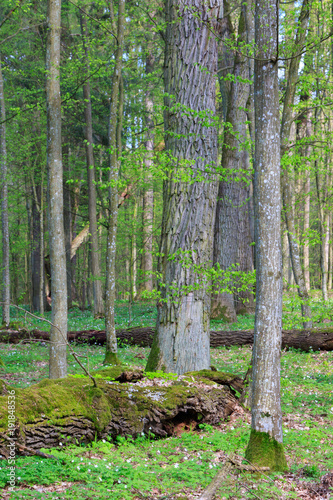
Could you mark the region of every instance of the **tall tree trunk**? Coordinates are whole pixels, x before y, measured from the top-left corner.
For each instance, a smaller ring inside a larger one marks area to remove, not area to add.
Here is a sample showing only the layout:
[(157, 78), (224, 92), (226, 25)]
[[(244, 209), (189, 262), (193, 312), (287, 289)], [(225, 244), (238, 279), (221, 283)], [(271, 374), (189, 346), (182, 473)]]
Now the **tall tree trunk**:
[[(103, 303), (99, 253), (96, 202), (95, 169), (93, 147), (92, 109), (90, 91), (90, 80), (88, 79), (83, 86), (83, 94), (85, 105), (85, 122), (86, 126), (85, 130), (86, 146), (87, 177), (88, 179), (88, 204), (89, 218), (91, 271), (92, 275), (93, 297), (93, 313), (95, 318), (104, 317), (104, 307)], [(86, 74), (89, 75), (90, 71), (89, 57), (88, 38), (86, 16), (80, 15), (82, 37), (85, 54), (85, 60)]]
[(6, 118), (5, 108), (4, 85), (1, 64), (1, 56), (0, 58), (0, 119), (2, 123), (0, 125), (0, 153), (1, 197), (1, 215), (2, 237), (2, 319), (2, 323), (6, 325), (10, 324), (10, 275), (9, 260), (10, 256), (9, 235), (8, 193), (7, 168), (6, 133), (6, 126), (5, 122)]
[(136, 299), (137, 293), (137, 286), (136, 282), (137, 272), (137, 246), (136, 239), (137, 225), (137, 221), (138, 203), (136, 198), (134, 202), (133, 217), (132, 231), (131, 246), (130, 271), (130, 284), (131, 288), (130, 293), (130, 299), (132, 302)]
[(329, 228), (329, 265), (328, 280), (327, 287), (329, 291), (332, 290), (332, 267), (333, 255), (332, 236), (332, 214), (330, 211), (329, 216), (329, 222), (328, 220)]
[(110, 103), (109, 128), (108, 134), (109, 160), (109, 212), (107, 244), (106, 283), (105, 324), (107, 338), (106, 349), (104, 364), (112, 364), (118, 362), (117, 355), (117, 343), (115, 329), (115, 315), (116, 283), (115, 268), (116, 246), (117, 221), (118, 217), (118, 187), (119, 159), (117, 149), (117, 141), (119, 143), (119, 127), (117, 126), (119, 121), (118, 104), (119, 93), (121, 84), (122, 59), (124, 42), (125, 18), (125, 0), (119, 0), (118, 15), (117, 38), (117, 47), (115, 65), (112, 81), (112, 91)]
[(52, 285), (52, 310), (50, 340), (49, 378), (64, 378), (67, 374), (66, 348), (67, 324), (67, 283), (63, 212), (63, 178), (61, 136), (61, 108), (60, 85), (60, 46), (61, 24), (61, 0), (48, 0), (47, 24), (48, 28), (46, 59), (46, 69), (47, 73), (46, 82), (47, 116), (47, 156), (48, 178), (49, 238)]
[[(286, 91), (284, 100), (281, 127), (280, 131), (281, 147), (281, 158), (287, 153), (289, 145), (291, 127), (293, 120), (293, 107), (298, 77), (299, 66), (301, 58), (301, 53), (305, 43), (307, 28), (309, 17), (309, 0), (303, 0), (294, 47), (294, 52), (295, 56), (291, 59), (289, 66)], [(293, 271), (298, 293), (301, 300), (302, 313), (304, 320), (303, 324), (304, 328), (312, 328), (310, 301), (301, 264), (299, 246), (297, 241), (293, 206), (292, 203), (292, 195), (290, 179), (288, 168), (285, 168), (282, 176), (283, 206), (285, 213)]]
[[(165, 64), (165, 144), (171, 167), (168, 180), (163, 183), (163, 210), (159, 269), (161, 277), (159, 287), (161, 299), (158, 305), (157, 331), (145, 370), (152, 371), (159, 369), (180, 374), (192, 370), (198, 370), (210, 367), (209, 334), (210, 302), (207, 279), (195, 273), (195, 266), (206, 266), (212, 259), (212, 243), (217, 191), (217, 183), (214, 175), (217, 159), (217, 132), (214, 124), (216, 88), (215, 76), (217, 68), (217, 47), (212, 31), (219, 21), (221, 2), (212, 0), (208, 4), (194, 0), (167, 0), (166, 8), (167, 22)], [(187, 182), (177, 177), (184, 172), (190, 172), (195, 182)], [(200, 115), (205, 116), (203, 121)]]
[(38, 311), (42, 315), (44, 312), (45, 291), (44, 286), (44, 220), (43, 213), (44, 209), (43, 198), (43, 170), (39, 184), (36, 184), (32, 174), (32, 197), (33, 201), (32, 206), (32, 238), (31, 261), (32, 291), (32, 306), (34, 311)]
[[(234, 61), (233, 73), (235, 77), (228, 93), (228, 102), (222, 156), (223, 175), (228, 177), (220, 182), (215, 225), (214, 250), (213, 262), (219, 264), (222, 270), (227, 270), (239, 262), (239, 270), (245, 272), (251, 271), (253, 267), (252, 258), (248, 209), (248, 185), (240, 179), (246, 176), (245, 168), (249, 168), (249, 158), (245, 143), (247, 138), (247, 116), (245, 111), (250, 92), (250, 84), (244, 81), (249, 78), (249, 70), (248, 59), (237, 51)], [(239, 311), (245, 312), (248, 306), (253, 307), (253, 300), (251, 291), (237, 293), (238, 298), (235, 303), (233, 291), (228, 292), (214, 293), (212, 297), (212, 317), (225, 319), (232, 322), (237, 320), (235, 305)], [(239, 22), (238, 34), (240, 46), (246, 41), (245, 20), (246, 12), (242, 9)], [(231, 280), (229, 285), (236, 290), (237, 286), (236, 280)]]
[(268, 466), (273, 470), (285, 470), (287, 466), (282, 445), (282, 416), (280, 398), (280, 357), (282, 333), (282, 275), (281, 230), (280, 159), (279, 124), (278, 53), (278, 33), (277, 29), (279, 12), (275, 0), (257, 0), (255, 4), (255, 31), (256, 51), (254, 87), (255, 103), (255, 224), (257, 277), (256, 296), (255, 337), (253, 351), (253, 375), (251, 405), (252, 422), (250, 439), (246, 452), (246, 458), (251, 462), (261, 466)]
[(64, 212), (64, 230), (65, 240), (66, 262), (67, 291), (67, 300), (68, 310), (72, 305), (72, 266), (71, 255), (72, 233), (72, 208), (71, 191), (68, 186), (67, 181), (70, 177), (70, 161), (71, 149), (67, 141), (63, 145), (62, 155), (64, 176), (63, 180)]
[[(328, 301), (327, 283), (328, 279), (329, 249), (329, 212), (327, 206), (328, 191), (330, 186), (330, 178), (329, 174), (325, 173), (324, 185), (322, 185), (320, 172), (316, 171), (316, 179), (318, 203), (319, 218), (320, 224), (320, 232), (321, 238), (320, 253), (321, 275), (321, 284), (323, 300)], [(328, 155), (326, 156), (325, 169), (328, 170)]]
[[(142, 288), (150, 292), (153, 290), (153, 258), (152, 254), (153, 248), (153, 220), (154, 198), (151, 169), (153, 162), (154, 138), (153, 130), (154, 124), (153, 118), (154, 108), (154, 104), (152, 92), (152, 84), (149, 80), (148, 83), (145, 98), (146, 124), (147, 129), (145, 145), (146, 153), (144, 161), (145, 175), (145, 185), (143, 197), (143, 245), (142, 266), (144, 282)], [(154, 70), (155, 60), (151, 43), (149, 43), (148, 52), (146, 59), (146, 75), (149, 79)]]
[[(229, 178), (225, 181), (219, 182), (219, 186), (216, 209), (213, 251), (213, 264), (218, 264), (224, 271), (237, 262), (237, 233), (234, 229), (238, 223), (238, 188), (233, 180)], [(235, 64), (235, 56), (233, 52), (224, 41), (234, 37), (234, 33), (230, 13), (221, 22), (221, 42), (219, 46), (219, 56), (218, 67), (220, 90), (222, 97), (223, 118), (225, 122), (231, 123), (231, 130), (225, 125), (224, 132), (222, 158), (222, 165), (226, 170), (238, 167), (233, 165), (234, 157), (240, 152), (236, 151), (229, 151), (228, 142), (233, 141), (233, 114), (236, 113), (238, 119), (239, 109), (233, 107), (238, 96), (237, 91), (241, 87), (237, 86), (232, 95), (233, 84), (226, 77), (230, 72), (231, 67), (235, 71), (243, 69), (240, 63), (240, 56)], [(211, 302), (211, 318), (222, 319), (231, 322), (237, 322), (233, 291), (221, 292), (217, 289), (213, 291)], [(230, 10), (229, 3), (224, 0), (224, 8), (228, 13)], [(230, 288), (234, 285), (231, 280), (228, 284)]]

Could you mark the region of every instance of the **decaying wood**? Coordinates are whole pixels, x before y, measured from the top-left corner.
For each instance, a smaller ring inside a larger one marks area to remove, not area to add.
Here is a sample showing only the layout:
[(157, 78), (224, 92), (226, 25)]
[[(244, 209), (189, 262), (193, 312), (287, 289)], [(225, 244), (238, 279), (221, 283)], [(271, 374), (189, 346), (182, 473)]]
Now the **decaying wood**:
[(223, 483), (226, 479), (229, 473), (232, 472), (232, 468), (233, 466), (240, 470), (254, 472), (258, 473), (259, 472), (270, 471), (269, 467), (258, 467), (251, 465), (245, 465), (241, 463), (242, 459), (243, 458), (235, 456), (231, 455), (227, 460), (220, 470), (216, 475), (212, 481), (204, 491), (198, 500), (212, 500), (215, 496), (216, 492), (218, 488), (222, 487)]
[[(325, 350), (329, 351), (333, 350), (333, 328), (329, 329), (289, 330), (283, 330), (282, 341), (282, 348), (297, 348), (303, 351), (318, 350)], [(223, 346), (242, 345), (249, 345), (253, 343), (253, 330), (238, 331), (210, 331), (210, 344), (211, 348)], [(135, 328), (116, 330), (118, 342), (147, 347), (151, 346), (155, 328), (147, 327), (145, 328)], [(25, 330), (15, 330), (10, 329), (0, 331), (0, 342), (17, 343), (21, 341), (34, 340), (49, 341), (49, 333), (44, 331), (37, 330), (33, 330), (29, 332)], [(104, 330), (85, 330), (76, 332), (72, 331), (68, 332), (68, 340), (71, 342), (86, 342), (90, 344), (104, 345), (106, 338)]]
[[(98, 388), (93, 387), (87, 377), (71, 377), (55, 380), (44, 380), (25, 389), (16, 389), (15, 439), (17, 453), (28, 454), (33, 450), (62, 446), (72, 443), (90, 442), (96, 439), (115, 439), (118, 435), (135, 437), (143, 433), (152, 433), (157, 437), (164, 437), (178, 434), (180, 430), (194, 429), (201, 423), (216, 425), (235, 412), (240, 414), (244, 412), (235, 395), (235, 388), (240, 388), (243, 382), (237, 377), (219, 372), (206, 371), (191, 373), (173, 380), (163, 379), (150, 379), (143, 376), (142, 372), (134, 372), (132, 377), (129, 372), (122, 373), (122, 367), (102, 369), (94, 374), (98, 382)], [(0, 380), (0, 450), (1, 457), (6, 457), (8, 445), (5, 436), (8, 417), (8, 385)], [(120, 380), (133, 380), (121, 384)]]
[(215, 496), (215, 494), (217, 490), (222, 484), (225, 480), (230, 472), (232, 467), (231, 462), (227, 461), (216, 475), (213, 480), (209, 485), (204, 491), (198, 500), (212, 500)]
[[(47, 454), (29, 447), (23, 445), (18, 443), (14, 440), (5, 434), (0, 432), (0, 437), (4, 439), (5, 441), (16, 444), (15, 445), (15, 447), (24, 452), (29, 454), (30, 455), (34, 455), (38, 456), (42, 458), (51, 458), (55, 459), (56, 457), (53, 455)], [(5, 450), (1, 450), (4, 452), (5, 454)], [(6, 453), (5, 456), (7, 458)]]

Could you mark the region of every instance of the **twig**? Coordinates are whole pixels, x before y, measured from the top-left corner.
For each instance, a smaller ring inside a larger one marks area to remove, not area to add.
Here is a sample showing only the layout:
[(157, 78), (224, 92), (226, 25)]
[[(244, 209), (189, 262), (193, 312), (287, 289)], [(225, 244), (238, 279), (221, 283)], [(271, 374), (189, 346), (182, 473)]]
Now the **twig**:
[(38, 450), (36, 450), (16, 442), (16, 441), (5, 434), (1, 432), (0, 431), (0, 436), (9, 442), (14, 443), (16, 447), (22, 450), (22, 451), (26, 451), (34, 455), (39, 456), (43, 458), (51, 458), (56, 459), (56, 457), (52, 455), (44, 453)]
[[(9, 305), (13, 307), (15, 307), (19, 310), (23, 311), (26, 315), (28, 314), (33, 317), (39, 320), (47, 322), (49, 324), (55, 328), (59, 331), (66, 345), (69, 347), (70, 353), (74, 358), (82, 369), (91, 380), (92, 380), (94, 387), (98, 387), (95, 379), (84, 366), (80, 361), (78, 358), (77, 354), (75, 352), (72, 348), (67, 339), (61, 330), (55, 325), (50, 321), (44, 318), (37, 316), (21, 307), (10, 303)], [(4, 304), (6, 303), (2, 302), (0, 303)]]

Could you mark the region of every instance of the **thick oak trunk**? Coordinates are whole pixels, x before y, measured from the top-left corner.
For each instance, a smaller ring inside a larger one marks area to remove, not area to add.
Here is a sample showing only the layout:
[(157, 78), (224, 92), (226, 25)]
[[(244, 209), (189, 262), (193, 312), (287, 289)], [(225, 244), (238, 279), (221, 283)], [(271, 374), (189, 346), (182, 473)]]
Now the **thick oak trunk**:
[(161, 277), (159, 287), (161, 298), (158, 310), (157, 333), (147, 366), (149, 370), (163, 369), (180, 374), (189, 370), (206, 368), (210, 366), (209, 337), (210, 298), (206, 279), (195, 271), (208, 265), (212, 258), (212, 242), (217, 190), (217, 183), (214, 179), (217, 157), (217, 133), (214, 121), (215, 115), (217, 55), (217, 46), (212, 32), (220, 16), (220, 1), (214, 0), (204, 3), (197, 0), (168, 0), (166, 6), (167, 22), (165, 62), (165, 142), (169, 165), (168, 180), (164, 182), (162, 227), (159, 268)]
[[(88, 78), (83, 86), (83, 95), (85, 103), (84, 113), (85, 117), (86, 158), (87, 169), (88, 189), (89, 194), (88, 199), (89, 226), (91, 253), (90, 252), (93, 295), (93, 309), (94, 317), (104, 317), (104, 308), (102, 292), (102, 286), (100, 268), (100, 261), (98, 239), (97, 210), (96, 205), (97, 197), (96, 193), (95, 170), (93, 142), (92, 110), (90, 88), (90, 79)], [(85, 55), (85, 68), (88, 76), (90, 72), (88, 34), (86, 18), (82, 13), (80, 15), (81, 31)]]
[[(193, 372), (185, 376), (169, 380), (158, 378), (153, 379), (145, 378), (142, 371), (132, 372), (122, 372), (122, 368), (100, 370), (95, 375), (98, 387), (93, 387), (88, 378), (69, 377), (59, 380), (45, 380), (26, 389), (13, 389), (0, 380), (0, 453), (4, 459), (9, 453), (8, 443), (1, 435), (8, 433), (8, 396), (15, 394), (15, 428), (9, 437), (15, 437), (18, 444), (34, 449), (55, 447), (73, 443), (90, 442), (96, 439), (115, 438), (119, 435), (136, 437), (143, 432), (148, 435), (152, 433), (158, 437), (165, 437), (176, 434), (181, 430), (194, 429), (201, 423), (217, 425), (233, 413), (244, 413), (236, 398), (236, 392), (241, 393), (243, 386), (242, 380), (232, 375), (214, 371)], [(16, 453), (25, 453), (20, 447), (16, 446)]]
[[(233, 74), (235, 78), (227, 87), (224, 78), (220, 80), (221, 93), (227, 98), (226, 114), (222, 155), (222, 171), (223, 179), (219, 184), (219, 189), (216, 213), (213, 260), (214, 264), (219, 264), (223, 271), (230, 269), (239, 262), (238, 270), (249, 273), (253, 268), (247, 200), (249, 195), (247, 183), (242, 180), (250, 173), (249, 157), (246, 148), (247, 135), (246, 126), (247, 117), (246, 108), (250, 93), (249, 70), (248, 60), (241, 51), (236, 53), (233, 64)], [(225, 319), (230, 322), (237, 321), (233, 289), (237, 293), (237, 279), (231, 279), (223, 285), (231, 290), (213, 294), (212, 298), (211, 317)], [(243, 291), (237, 294), (237, 307), (238, 311), (246, 310), (248, 305), (253, 311), (253, 296), (251, 291)], [(245, 13), (243, 9), (240, 16), (238, 32), (240, 47), (246, 39), (245, 26)], [(223, 46), (222, 55), (222, 66), (227, 68), (230, 57)], [(228, 21), (229, 31), (232, 30), (231, 20)], [(235, 36), (232, 31), (231, 36)]]
[[(333, 327), (328, 329), (290, 330), (284, 330), (282, 333), (282, 348), (292, 348), (299, 349), (303, 351), (320, 350), (333, 351)], [(239, 330), (237, 331), (210, 331), (210, 347), (213, 348), (224, 346), (243, 345), (253, 344), (254, 330)], [(144, 347), (151, 347), (153, 340), (155, 329), (150, 327), (144, 328), (133, 328), (120, 330), (116, 330), (117, 342), (129, 345), (136, 345)], [(0, 331), (0, 342), (7, 343), (17, 343), (23, 341), (28, 341), (38, 340), (47, 342), (49, 339), (49, 333), (45, 331), (33, 330), (29, 332), (25, 330), (15, 330), (9, 329)], [(68, 332), (68, 341), (72, 342), (104, 345), (106, 341), (106, 335), (105, 330), (84, 330), (82, 331), (72, 331)]]

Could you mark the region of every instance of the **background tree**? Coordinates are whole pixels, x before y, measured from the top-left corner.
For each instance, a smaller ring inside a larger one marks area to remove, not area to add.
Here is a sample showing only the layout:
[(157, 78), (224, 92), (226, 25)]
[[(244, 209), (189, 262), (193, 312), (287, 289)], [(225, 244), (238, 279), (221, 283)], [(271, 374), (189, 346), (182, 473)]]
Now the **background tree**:
[(47, 24), (48, 28), (46, 62), (47, 134), (48, 199), (49, 209), (49, 222), (50, 256), (52, 283), (51, 289), (52, 297), (52, 324), (50, 334), (50, 357), (49, 361), (50, 371), (50, 378), (61, 378), (67, 376), (66, 348), (67, 326), (67, 286), (63, 212), (63, 177), (61, 139), (61, 108), (60, 85), (60, 48), (61, 26), (61, 0), (48, 0)]

